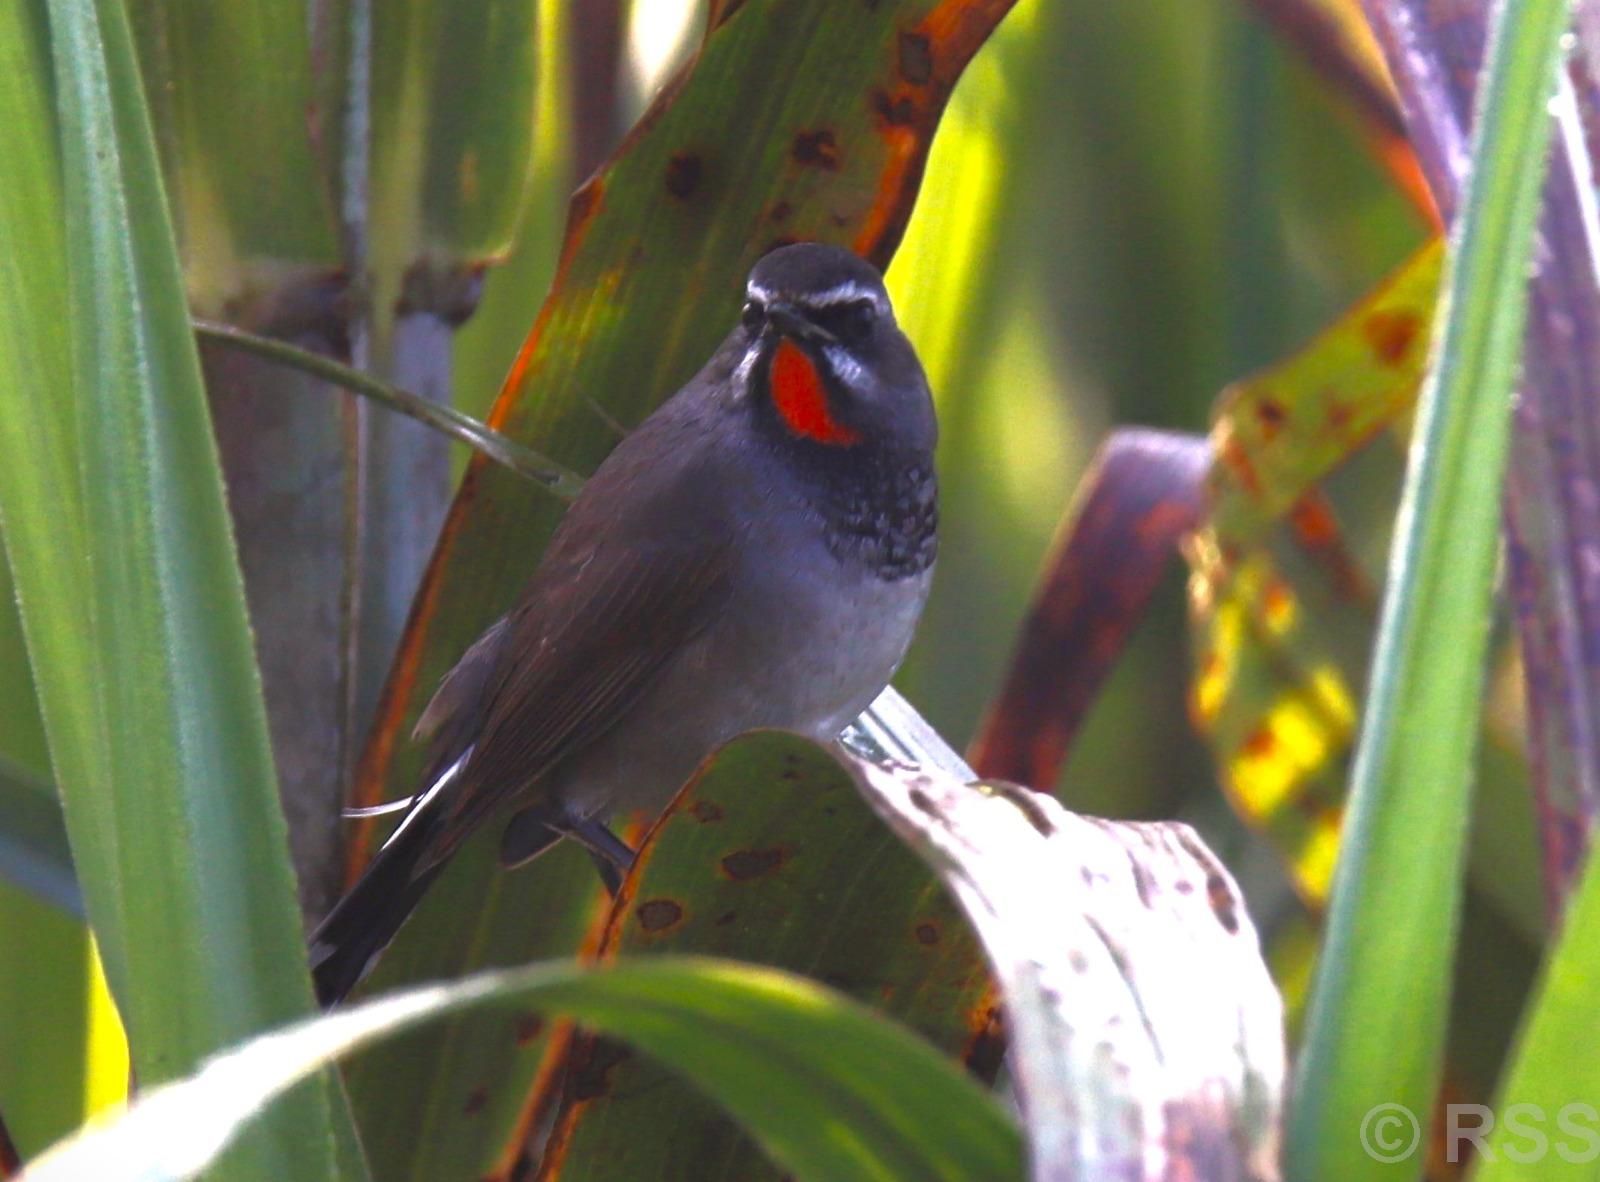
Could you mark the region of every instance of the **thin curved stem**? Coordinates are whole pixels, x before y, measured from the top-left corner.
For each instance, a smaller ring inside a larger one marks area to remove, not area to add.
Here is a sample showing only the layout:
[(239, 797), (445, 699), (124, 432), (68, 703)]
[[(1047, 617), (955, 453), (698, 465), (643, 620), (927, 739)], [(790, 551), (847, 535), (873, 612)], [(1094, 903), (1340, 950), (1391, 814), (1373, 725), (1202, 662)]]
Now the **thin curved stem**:
[(321, 378), (407, 416), (470, 447), (498, 463), (529, 478), (563, 499), (572, 500), (584, 483), (582, 477), (456, 409), (386, 383), (326, 357), (280, 340), (265, 337), (225, 324), (196, 319), (192, 322), (196, 334), (202, 339), (247, 352)]

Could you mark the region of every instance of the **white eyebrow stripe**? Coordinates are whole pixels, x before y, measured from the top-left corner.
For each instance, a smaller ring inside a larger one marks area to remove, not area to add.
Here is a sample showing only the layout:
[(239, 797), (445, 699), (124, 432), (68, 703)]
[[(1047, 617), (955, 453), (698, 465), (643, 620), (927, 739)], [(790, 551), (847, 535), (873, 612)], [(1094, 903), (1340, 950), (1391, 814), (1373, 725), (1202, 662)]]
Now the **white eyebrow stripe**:
[[(870, 301), (878, 311), (886, 311), (886, 301), (879, 293), (863, 287), (852, 280), (847, 280), (835, 286), (815, 294), (808, 294), (802, 299), (806, 305), (814, 307), (828, 307), (861, 301)], [(750, 281), (747, 285), (747, 296), (750, 300), (767, 303), (783, 297), (762, 286)]]
[(807, 302), (813, 306), (823, 307), (869, 300), (875, 307), (882, 307), (882, 298), (875, 292), (863, 288), (852, 280), (848, 280), (842, 283), (808, 298)]

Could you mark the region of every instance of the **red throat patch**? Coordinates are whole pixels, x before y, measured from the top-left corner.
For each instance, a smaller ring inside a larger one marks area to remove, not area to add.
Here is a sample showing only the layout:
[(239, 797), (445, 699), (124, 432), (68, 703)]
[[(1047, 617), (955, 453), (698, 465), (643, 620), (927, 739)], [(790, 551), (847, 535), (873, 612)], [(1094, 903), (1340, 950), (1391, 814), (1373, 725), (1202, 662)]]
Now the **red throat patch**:
[(792, 433), (829, 445), (847, 446), (860, 442), (859, 434), (835, 420), (830, 411), (826, 388), (813, 363), (805, 351), (787, 338), (779, 343), (771, 364), (770, 385), (774, 404)]

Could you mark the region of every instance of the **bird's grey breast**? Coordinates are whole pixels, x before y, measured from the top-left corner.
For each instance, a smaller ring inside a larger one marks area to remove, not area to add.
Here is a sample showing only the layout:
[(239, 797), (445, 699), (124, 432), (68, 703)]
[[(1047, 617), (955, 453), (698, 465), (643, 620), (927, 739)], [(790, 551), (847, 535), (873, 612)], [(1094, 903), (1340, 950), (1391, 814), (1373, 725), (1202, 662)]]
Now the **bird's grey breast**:
[[(741, 574), (723, 616), (731, 642), (727, 654), (734, 667), (729, 670), (768, 716), (751, 725), (783, 726), (831, 738), (878, 694), (903, 659), (928, 592), (934, 554), (931, 483), (917, 473), (901, 503), (842, 493), (818, 495), (818, 489), (780, 469), (767, 475), (765, 504), (740, 545)], [(912, 485), (930, 490), (926, 500), (908, 490)]]
[(828, 490), (715, 421), (722, 414), (737, 413), (737, 405), (700, 403), (655, 428), (673, 437), (665, 462), (675, 477), (663, 480), (660, 468), (651, 472), (650, 533), (706, 532), (727, 547), (728, 563), (719, 598), (620, 727), (567, 768), (563, 792), (581, 807), (658, 807), (714, 747), (746, 730), (765, 727), (789, 729), (830, 740), (878, 695), (904, 657), (926, 596), (933, 562), (931, 464), (890, 501)]

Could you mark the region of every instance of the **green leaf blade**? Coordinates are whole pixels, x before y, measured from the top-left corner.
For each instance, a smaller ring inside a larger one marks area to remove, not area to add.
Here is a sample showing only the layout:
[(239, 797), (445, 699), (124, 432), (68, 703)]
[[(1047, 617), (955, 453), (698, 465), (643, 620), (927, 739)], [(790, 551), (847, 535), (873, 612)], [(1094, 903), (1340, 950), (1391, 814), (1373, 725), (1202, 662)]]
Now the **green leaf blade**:
[(1460, 878), (1491, 607), (1491, 583), (1498, 546), (1499, 495), (1508, 442), (1510, 396), (1521, 354), (1529, 260), (1550, 123), (1547, 108), (1571, 6), (1563, 0), (1528, 0), (1499, 10), (1482, 92), (1472, 172), (1455, 243), (1433, 373), (1425, 388), (1394, 549), (1369, 700), (1353, 775), (1346, 843), (1336, 874), (1329, 931), (1317, 978), (1289, 1124), (1288, 1163), (1292, 1177), (1375, 1178), (1417, 1173), (1419, 1161), (1380, 1162), (1361, 1144), (1361, 1123), (1380, 1105), (1399, 1104), (1425, 1121), (1435, 1099), (1461, 893)]
[[(999, 1003), (980, 947), (959, 910), (932, 872), (891, 834), (857, 793), (836, 752), (795, 735), (770, 731), (745, 734), (713, 754), (650, 830), (601, 934), (591, 939), (604, 961), (670, 954), (736, 958), (817, 979), (909, 1028), (982, 1077), (993, 1072), (988, 1034)], [(619, 1059), (617, 1048), (579, 1033), (568, 1056), (567, 1078), (594, 1082), (565, 1087), (558, 1077), (528, 1107), (540, 1111), (558, 1098), (562, 1104), (545, 1154), (560, 1159), (562, 1177), (696, 1178), (702, 1181), (777, 1179), (780, 1173), (720, 1110), (672, 1077), (667, 1065), (634, 1056)], [(438, 1163), (413, 1171), (412, 1178), (444, 1176)]]
[[(8, 91), (8, 105), (27, 114), (29, 184), (0, 211), (0, 234), (10, 243), (38, 235), (15, 324), (0, 348), (8, 372), (24, 379), (4, 415), (8, 475), (0, 484), (7, 540), (79, 876), (142, 1081), (153, 1082), (185, 1073), (217, 1048), (310, 1009), (310, 993), (240, 581), (155, 153), (123, 7), (80, 0), (53, 0), (48, 6), (52, 79), (40, 56)], [(341, 1098), (327, 1078), (311, 1085), (230, 1159), (230, 1178), (349, 1177), (355, 1146)]]
[(778, 1161), (800, 1178), (842, 1182), (961, 1182), (1021, 1178), (1021, 1144), (1017, 1130), (993, 1100), (921, 1040), (842, 997), (798, 977), (726, 962), (692, 958), (660, 958), (593, 971), (558, 963), (483, 974), (451, 985), (416, 988), (300, 1024), (219, 1056), (191, 1079), (148, 1096), (123, 1119), (62, 1145), (25, 1175), (27, 1182), (55, 1182), (83, 1178), (161, 1182), (194, 1176), (262, 1105), (333, 1058), (434, 1018), (486, 1005), (517, 1003), (565, 1013), (621, 1037), (672, 1064), (748, 1125)]
[[(1600, 858), (1592, 857), (1567, 910), (1563, 930), (1550, 955), (1494, 1112), (1497, 1121), (1473, 1178), (1478, 1182), (1510, 1182), (1529, 1177), (1535, 1167), (1539, 1179), (1554, 1182), (1594, 1178), (1596, 1142), (1593, 1121), (1596, 1097), (1600, 1097), (1600, 1058), (1584, 1052), (1594, 1034), (1594, 983), (1600, 980)], [(1530, 1128), (1547, 1137), (1542, 1149), (1525, 1131)], [(1508, 1124), (1506, 1117), (1521, 1114), (1523, 1132)]]

